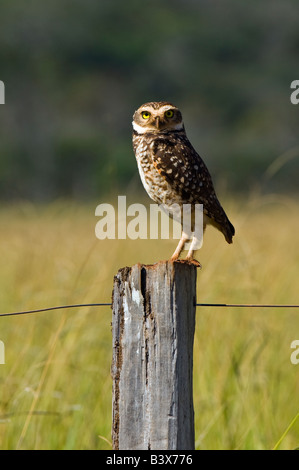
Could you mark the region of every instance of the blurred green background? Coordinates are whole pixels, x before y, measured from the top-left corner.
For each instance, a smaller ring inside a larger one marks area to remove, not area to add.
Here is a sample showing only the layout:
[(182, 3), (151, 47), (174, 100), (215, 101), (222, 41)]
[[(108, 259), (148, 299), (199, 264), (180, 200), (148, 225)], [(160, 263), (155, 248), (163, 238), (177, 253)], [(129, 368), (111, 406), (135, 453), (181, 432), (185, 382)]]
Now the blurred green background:
[(22, 199), (47, 202), (59, 198), (91, 199), (100, 198), (103, 194), (142, 190), (131, 145), (131, 120), (134, 110), (144, 102), (151, 100), (170, 100), (181, 108), (190, 140), (207, 163), (218, 187), (229, 192), (258, 188), (267, 191), (296, 190), (298, 185), (298, 125), (299, 107), (290, 103), (290, 83), (298, 78), (299, 28), (298, 2), (294, 0), (254, 0), (249, 3), (232, 0), (132, 0), (128, 1), (94, 0), (27, 0), (1, 0), (0, 77), (6, 85), (6, 104), (0, 107), (0, 196), (1, 200)]

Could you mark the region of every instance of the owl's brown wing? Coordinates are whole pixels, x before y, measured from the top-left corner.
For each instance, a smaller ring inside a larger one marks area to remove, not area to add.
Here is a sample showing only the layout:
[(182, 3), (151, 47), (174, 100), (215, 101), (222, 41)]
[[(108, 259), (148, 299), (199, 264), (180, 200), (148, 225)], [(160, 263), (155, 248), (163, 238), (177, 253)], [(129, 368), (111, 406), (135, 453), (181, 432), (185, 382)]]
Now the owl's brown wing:
[(209, 171), (201, 158), (194, 149), (186, 136), (169, 134), (155, 140), (152, 145), (153, 164), (159, 172), (171, 186), (181, 197), (183, 202), (193, 204), (203, 204), (203, 211), (215, 224), (224, 234), (228, 242), (231, 243), (234, 233), (234, 229), (220, 203), (217, 198)]

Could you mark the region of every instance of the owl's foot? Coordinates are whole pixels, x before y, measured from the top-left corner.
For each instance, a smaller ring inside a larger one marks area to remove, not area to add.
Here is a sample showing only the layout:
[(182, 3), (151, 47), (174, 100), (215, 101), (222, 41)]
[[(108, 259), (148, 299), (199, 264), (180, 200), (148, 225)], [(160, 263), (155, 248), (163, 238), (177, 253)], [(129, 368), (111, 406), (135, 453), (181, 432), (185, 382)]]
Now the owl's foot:
[(191, 264), (201, 269), (202, 267), (202, 265), (197, 260), (189, 258), (183, 259), (174, 258), (172, 257), (169, 261), (176, 262), (184, 264)]
[(199, 268), (202, 268), (201, 264), (195, 259), (194, 259), (193, 255), (194, 257), (194, 251), (191, 245), (191, 248), (190, 248), (188, 253), (186, 259), (189, 263), (194, 265)]
[(201, 269), (202, 268), (202, 264), (201, 266), (200, 262), (193, 258), (188, 258), (187, 256), (186, 261), (191, 264), (192, 264), (197, 267)]

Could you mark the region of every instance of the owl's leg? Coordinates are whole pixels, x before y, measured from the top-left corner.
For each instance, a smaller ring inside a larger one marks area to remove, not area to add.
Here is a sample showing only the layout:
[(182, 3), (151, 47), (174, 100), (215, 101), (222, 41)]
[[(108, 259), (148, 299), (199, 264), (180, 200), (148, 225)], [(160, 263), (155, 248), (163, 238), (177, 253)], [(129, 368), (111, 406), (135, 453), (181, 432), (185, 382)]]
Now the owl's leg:
[(199, 268), (201, 268), (201, 266), (200, 262), (195, 259), (194, 256), (195, 250), (191, 250), (191, 248), (188, 252), (187, 257), (186, 255), (186, 260), (193, 264)]
[(178, 244), (176, 249), (171, 258), (171, 261), (174, 261), (178, 259), (180, 255), (182, 250), (183, 250), (185, 244), (190, 238), (190, 236), (183, 232), (182, 231), (182, 235), (180, 240)]
[(186, 261), (187, 260), (193, 264), (194, 264), (198, 267), (201, 267), (201, 264), (195, 259), (194, 258), (194, 254), (196, 250), (194, 249), (195, 247), (198, 249), (197, 245), (196, 247), (198, 241), (196, 238), (195, 242), (193, 237), (190, 247), (190, 248), (186, 257)]
[(199, 238), (195, 236), (193, 236), (188, 253), (186, 259), (194, 264), (198, 267), (201, 267), (201, 265), (198, 261), (194, 259), (194, 255), (195, 251), (199, 250), (202, 246), (203, 242), (203, 233), (206, 227), (205, 225), (203, 228), (203, 231)]

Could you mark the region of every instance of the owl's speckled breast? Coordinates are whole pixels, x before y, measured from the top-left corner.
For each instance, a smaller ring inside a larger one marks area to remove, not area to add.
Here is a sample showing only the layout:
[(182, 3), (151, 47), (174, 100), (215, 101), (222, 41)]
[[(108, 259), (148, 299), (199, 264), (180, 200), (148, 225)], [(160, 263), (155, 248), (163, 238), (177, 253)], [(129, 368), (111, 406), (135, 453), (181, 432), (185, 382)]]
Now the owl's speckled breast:
[[(154, 165), (152, 161), (150, 149), (150, 144), (145, 141), (145, 139), (138, 139), (140, 140), (136, 147), (135, 153), (138, 166), (139, 172), (143, 185), (151, 199), (160, 204), (165, 204), (170, 205), (174, 203), (174, 193), (173, 189), (161, 175)], [(177, 202), (180, 203), (179, 199)]]

